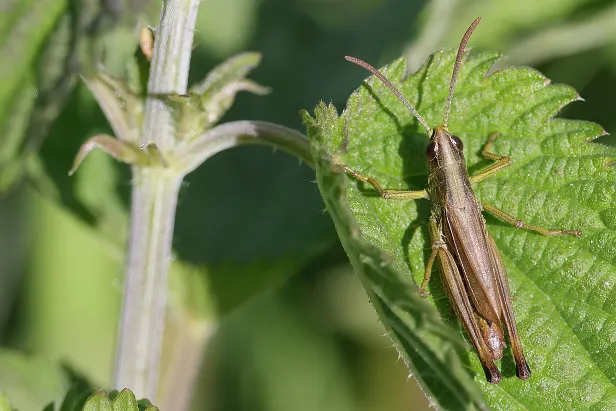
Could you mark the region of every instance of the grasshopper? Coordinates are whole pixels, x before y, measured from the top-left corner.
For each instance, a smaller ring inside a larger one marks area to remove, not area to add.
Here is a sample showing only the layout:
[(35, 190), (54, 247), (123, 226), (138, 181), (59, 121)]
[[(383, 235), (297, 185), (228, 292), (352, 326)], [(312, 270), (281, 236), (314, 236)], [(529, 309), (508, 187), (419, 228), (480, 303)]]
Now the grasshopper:
[(581, 230), (551, 230), (528, 224), (490, 204), (477, 202), (471, 184), (479, 182), (499, 172), (511, 164), (511, 158), (490, 152), (497, 133), (490, 135), (482, 151), (482, 156), (495, 162), (475, 175), (469, 177), (463, 152), (463, 142), (448, 131), (448, 120), (456, 83), (468, 40), (480, 21), (478, 17), (470, 26), (463, 37), (458, 48), (444, 111), (443, 124), (432, 129), (422, 117), (383, 74), (367, 63), (354, 57), (346, 56), (347, 60), (368, 70), (388, 87), (402, 102), (425, 129), (430, 139), (426, 152), (429, 173), (427, 189), (416, 191), (385, 190), (374, 178), (358, 173), (334, 158), (335, 163), (357, 179), (373, 186), (382, 198), (394, 200), (430, 199), (432, 204), (429, 226), (432, 248), (419, 291), (422, 296), (427, 296), (426, 289), (431, 275), (433, 264), (437, 260), (444, 287), (455, 311), (477, 352), (488, 382), (497, 384), (503, 377), (493, 361), (502, 358), (505, 345), (503, 326), (506, 330), (511, 344), (518, 378), (524, 380), (529, 378), (531, 371), (525, 358), (516, 324), (505, 268), (493, 238), (487, 231), (482, 211), (489, 213), (517, 228), (531, 230), (547, 236), (570, 235), (581, 236)]

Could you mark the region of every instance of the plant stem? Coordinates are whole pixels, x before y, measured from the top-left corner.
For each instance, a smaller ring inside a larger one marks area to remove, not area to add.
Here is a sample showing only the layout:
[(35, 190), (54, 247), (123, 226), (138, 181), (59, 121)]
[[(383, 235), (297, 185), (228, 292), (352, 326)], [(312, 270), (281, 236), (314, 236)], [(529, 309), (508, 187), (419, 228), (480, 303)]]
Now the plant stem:
[(296, 156), (310, 166), (314, 167), (308, 139), (305, 135), (295, 130), (277, 124), (260, 121), (239, 120), (222, 124), (206, 131), (195, 139), (192, 143), (179, 153), (183, 160), (184, 171), (188, 174), (212, 156), (226, 149), (246, 144), (269, 145), (283, 150)]
[(451, 21), (456, 18), (455, 14), (456, 6), (460, 0), (432, 0), (426, 4), (425, 8), (416, 24), (420, 24), (420, 30), (414, 41), (406, 47), (403, 53), (407, 60), (406, 72), (409, 76), (419, 69), (422, 64), (425, 60), (425, 56), (429, 55), (437, 46), (449, 29)]
[(132, 198), (131, 219), (131, 230), (120, 335), (117, 357), (115, 383), (116, 389), (130, 388), (138, 398), (142, 397), (153, 399), (156, 393), (166, 305), (167, 279), (178, 191), (183, 177), (167, 173), (162, 169), (133, 167), (133, 171), (135, 179)]
[(185, 315), (181, 318), (175, 318), (175, 321), (168, 321), (165, 330), (165, 347), (169, 344), (170, 349), (165, 348), (163, 362), (163, 369), (157, 404), (160, 410), (167, 410), (184, 411), (189, 409), (195, 386), (198, 380), (199, 374), (207, 346), (218, 327), (217, 321), (208, 321), (200, 318), (195, 319)]
[[(165, 312), (168, 274), (178, 191), (184, 175), (173, 170), (160, 167), (139, 167), (133, 166), (133, 187), (131, 211), (131, 230), (126, 270), (125, 289), (114, 381), (114, 386), (119, 389), (128, 387), (139, 397), (154, 399), (157, 391)], [(142, 147), (155, 143), (163, 156), (173, 149), (175, 137), (171, 110), (162, 99), (167, 94), (186, 94), (189, 64), (199, 0), (164, 0), (162, 7), (161, 20), (156, 34), (153, 58), (150, 73), (147, 98), (140, 141)]]
[(163, 0), (163, 9), (161, 15), (161, 21), (155, 35), (154, 55), (152, 61), (148, 83), (148, 98), (146, 102), (143, 126), (143, 131), (139, 141), (143, 145), (154, 143), (163, 152), (174, 146), (175, 136), (170, 126), (173, 122), (172, 112), (162, 99), (168, 94), (185, 94), (187, 89), (189, 66), (191, 56), (196, 18), (200, 0)]
[(613, 44), (613, 40), (616, 34), (616, 27), (614, 23), (616, 16), (616, 3), (587, 18), (579, 21), (550, 26), (512, 44), (508, 53), (508, 64), (539, 65), (551, 60), (598, 48), (608, 44)]

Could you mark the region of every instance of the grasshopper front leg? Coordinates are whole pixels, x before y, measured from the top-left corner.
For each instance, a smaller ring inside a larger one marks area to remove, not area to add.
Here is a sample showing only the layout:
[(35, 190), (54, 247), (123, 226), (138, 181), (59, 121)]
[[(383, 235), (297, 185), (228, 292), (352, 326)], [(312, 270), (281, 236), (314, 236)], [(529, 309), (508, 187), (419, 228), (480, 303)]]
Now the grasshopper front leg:
[(495, 161), (496, 162), (491, 165), (477, 174), (470, 177), (471, 183), (476, 183), (481, 181), (499, 172), (508, 167), (511, 163), (511, 159), (506, 156), (502, 156), (491, 152), (494, 142), (500, 133), (496, 132), (490, 135), (486, 144), (483, 149), (481, 153), (484, 158)]
[(361, 181), (372, 185), (380, 196), (385, 199), (398, 200), (402, 200), (429, 199), (428, 191), (424, 190), (411, 191), (391, 190), (383, 189), (379, 183), (372, 177), (366, 176), (355, 171), (341, 162), (339, 158), (336, 155), (333, 159), (333, 162), (347, 173)]
[[(495, 365), (493, 360), (492, 353), (482, 337), (482, 334), (477, 316), (470, 301), (461, 275), (454, 258), (447, 248), (442, 239), (441, 231), (435, 217), (431, 216), (429, 226), (432, 243), (437, 245), (433, 248), (431, 260), (427, 265), (431, 267), (434, 260), (438, 260), (438, 264), (444, 286), (451, 303), (467, 334), (478, 353), (479, 358), (487, 378), (490, 383), (497, 384), (502, 378), (501, 373)], [(426, 270), (426, 277), (422, 283), (422, 288), (429, 279), (429, 274)]]

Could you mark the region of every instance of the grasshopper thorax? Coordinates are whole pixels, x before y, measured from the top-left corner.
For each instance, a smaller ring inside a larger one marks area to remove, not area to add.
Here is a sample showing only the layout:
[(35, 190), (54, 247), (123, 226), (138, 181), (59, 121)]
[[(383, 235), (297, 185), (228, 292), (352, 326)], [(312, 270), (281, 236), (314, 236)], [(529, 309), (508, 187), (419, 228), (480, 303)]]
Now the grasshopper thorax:
[(428, 190), (431, 198), (448, 198), (455, 194), (463, 196), (470, 187), (470, 183), (463, 150), (463, 143), (459, 138), (451, 134), (445, 126), (438, 126), (433, 129), (429, 144), (426, 149), (426, 157), (428, 164)]

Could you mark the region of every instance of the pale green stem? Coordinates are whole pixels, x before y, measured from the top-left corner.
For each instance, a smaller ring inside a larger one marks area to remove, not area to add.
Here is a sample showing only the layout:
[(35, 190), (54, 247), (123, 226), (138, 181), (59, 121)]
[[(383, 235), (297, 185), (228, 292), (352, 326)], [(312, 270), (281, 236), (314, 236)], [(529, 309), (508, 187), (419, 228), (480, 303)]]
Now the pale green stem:
[(459, 0), (431, 0), (425, 7), (419, 20), (416, 24), (421, 24), (421, 29), (416, 38), (411, 44), (406, 47), (403, 53), (407, 60), (407, 75), (411, 75), (419, 68), (426, 58), (436, 47), (447, 32), (450, 26), (452, 19), (455, 18), (454, 12)]
[(204, 132), (177, 154), (181, 157), (186, 174), (191, 172), (210, 157), (226, 149), (240, 145), (248, 144), (269, 145), (283, 150), (298, 157), (312, 167), (313, 163), (308, 138), (303, 134), (287, 127), (272, 123), (259, 121), (240, 120), (219, 125)]
[(148, 86), (148, 98), (146, 102), (142, 136), (140, 136), (140, 144), (145, 145), (153, 143), (163, 152), (174, 146), (175, 136), (170, 126), (172, 122), (172, 112), (162, 99), (169, 94), (185, 94), (187, 89), (189, 66), (193, 44), (194, 30), (198, 8), (200, 0), (164, 0), (160, 25), (155, 35), (155, 44)]
[(217, 322), (197, 318), (191, 318), (186, 314), (181, 318), (177, 318), (173, 321), (168, 321), (165, 331), (165, 346), (170, 350), (165, 349), (165, 355), (169, 358), (162, 358), (165, 362), (159, 392), (159, 397), (156, 405), (162, 410), (170, 410), (183, 411), (189, 409), (190, 404), (208, 342), (217, 330)]
[[(227, 148), (246, 143), (269, 144), (295, 154), (306, 161), (311, 161), (307, 139), (302, 134), (288, 128), (264, 122), (235, 122), (219, 126), (205, 132), (191, 144), (177, 144), (171, 108), (165, 104), (164, 98), (169, 95), (186, 93), (188, 71), (198, 0), (166, 0), (163, 4), (160, 26), (157, 30), (142, 129), (139, 138), (139, 145), (144, 148), (154, 144), (163, 158), (181, 159), (184, 165), (139, 167), (133, 165), (133, 184), (130, 238), (126, 270), (125, 289), (114, 381), (115, 389), (130, 388), (138, 398), (145, 397), (156, 401), (159, 376), (167, 294), (167, 283), (178, 192), (184, 176), (212, 155)], [(181, 338), (171, 338), (171, 378), (177, 380), (175, 385), (165, 380), (159, 398), (166, 407), (175, 398), (172, 409), (180, 410), (187, 406), (199, 363), (200, 353), (215, 328), (214, 322), (207, 325), (198, 324)], [(188, 153), (182, 152), (182, 147), (190, 149)], [(185, 389), (179, 391), (177, 384)]]
[(554, 27), (549, 27), (519, 41), (512, 46), (507, 54), (509, 64), (537, 65), (553, 59), (575, 54), (591, 49), (613, 44), (616, 34), (616, 3), (580, 22), (564, 23)]
[(168, 272), (177, 198), (182, 176), (170, 173), (161, 168), (143, 168), (133, 167), (134, 185), (132, 199), (131, 232), (125, 282), (124, 300), (121, 323), (120, 339), (117, 357), (115, 383), (117, 389), (128, 387), (139, 397), (145, 397), (154, 400), (157, 387), (165, 314)]
[[(114, 381), (114, 386), (119, 389), (129, 387), (137, 397), (155, 398), (159, 373), (167, 289), (167, 282), (177, 198), (183, 175), (173, 170), (160, 167), (135, 167), (133, 169), (133, 187), (131, 211), (131, 230), (126, 270), (125, 287)], [(186, 93), (189, 64), (199, 0), (165, 0), (163, 4), (160, 23), (156, 35), (154, 53), (148, 86), (148, 96), (144, 115), (142, 132), (139, 139), (142, 147), (155, 143), (163, 155), (173, 148), (175, 138), (171, 109), (161, 100), (164, 95)]]

